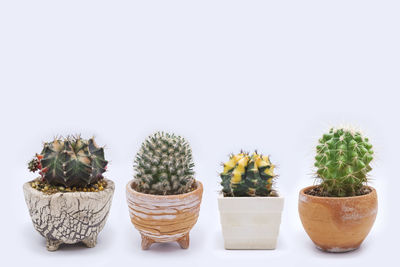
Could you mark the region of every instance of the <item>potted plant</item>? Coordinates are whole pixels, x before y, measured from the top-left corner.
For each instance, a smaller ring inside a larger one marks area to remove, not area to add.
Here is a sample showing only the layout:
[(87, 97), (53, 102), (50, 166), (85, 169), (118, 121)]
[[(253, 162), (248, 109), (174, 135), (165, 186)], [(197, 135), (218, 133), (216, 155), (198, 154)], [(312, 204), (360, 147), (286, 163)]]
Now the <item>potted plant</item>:
[(344, 252), (353, 250), (358, 248), (368, 234), (375, 220), (377, 212), (377, 194), (375, 189), (367, 185), (368, 180), (367, 175), (371, 168), (370, 164), (373, 159), (373, 151), (368, 139), (359, 132), (348, 129), (332, 129), (320, 139), (316, 148), (315, 165), (317, 179), (321, 182), (317, 185), (308, 187), (301, 190), (299, 196), (299, 214), (305, 230), (311, 239), (320, 250), (331, 252)]
[(134, 168), (136, 172), (134, 179), (127, 184), (126, 191), (130, 217), (133, 224), (141, 234), (142, 242), (142, 249), (147, 250), (154, 242), (170, 242), (177, 241), (182, 248), (188, 248), (189, 244), (189, 232), (195, 224), (198, 219), (202, 197), (203, 187), (201, 182), (195, 180), (193, 170), (194, 166), (191, 149), (187, 141), (182, 137), (167, 133), (157, 132), (149, 137), (145, 140), (136, 156)]
[(275, 249), (281, 220), (281, 215), (283, 208), (284, 200), (272, 187), (276, 176), (274, 173), (274, 166), (270, 161), (269, 157), (260, 155), (256, 152), (251, 155), (242, 151), (240, 154), (230, 156), (229, 161), (223, 164), (224, 170), (220, 175), (221, 179), (222, 191), (218, 199), (219, 210), (225, 249)]
[(23, 185), (25, 199), (35, 229), (46, 239), (47, 249), (54, 252), (63, 243), (70, 244), (82, 242), (88, 247), (95, 247), (98, 234), (104, 226), (110, 210), (114, 189), (114, 183), (110, 180), (104, 178), (102, 174), (106, 171), (107, 162), (104, 158), (104, 148), (97, 146), (93, 138), (86, 140), (78, 137), (57, 138), (50, 142), (44, 144), (42, 152), (36, 155), (33, 160), (29, 162), (28, 169), (33, 172), (39, 171), (40, 177)]

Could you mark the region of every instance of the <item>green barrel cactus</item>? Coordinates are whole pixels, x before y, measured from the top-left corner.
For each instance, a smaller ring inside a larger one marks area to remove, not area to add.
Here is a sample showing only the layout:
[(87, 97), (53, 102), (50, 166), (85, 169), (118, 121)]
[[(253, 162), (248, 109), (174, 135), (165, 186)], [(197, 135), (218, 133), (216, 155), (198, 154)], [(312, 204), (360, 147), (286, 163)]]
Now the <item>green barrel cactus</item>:
[(107, 162), (104, 157), (104, 149), (96, 144), (93, 138), (86, 140), (79, 137), (68, 137), (66, 138), (55, 139), (51, 142), (45, 143), (42, 152), (35, 157), (28, 165), (28, 169), (33, 172), (39, 171), (43, 179), (51, 185), (57, 186), (76, 187), (84, 187), (96, 183), (103, 178), (102, 174), (106, 171)]
[(135, 177), (136, 190), (144, 193), (158, 195), (170, 195), (183, 194), (192, 191), (195, 185), (194, 173), (193, 169), (194, 165), (192, 157), (192, 152), (189, 144), (184, 138), (172, 134), (161, 132), (157, 132), (149, 137), (145, 140), (136, 156), (134, 167), (136, 172)]
[(315, 165), (317, 169), (317, 176), (321, 181), (322, 194), (328, 196), (341, 197), (361, 195), (363, 187), (368, 180), (367, 175), (371, 168), (370, 164), (373, 159), (373, 153), (372, 146), (369, 142), (368, 138), (363, 137), (361, 133), (341, 128), (339, 129), (332, 129), (320, 139), (316, 148)]
[(271, 163), (268, 156), (259, 155), (256, 151), (251, 156), (247, 153), (242, 152), (238, 154), (230, 156), (229, 161), (223, 164), (224, 170), (220, 175), (221, 179), (222, 191), (225, 196), (235, 197), (248, 196), (268, 196), (272, 195), (273, 189), (272, 191), (273, 180), (276, 176), (274, 173), (275, 166)]

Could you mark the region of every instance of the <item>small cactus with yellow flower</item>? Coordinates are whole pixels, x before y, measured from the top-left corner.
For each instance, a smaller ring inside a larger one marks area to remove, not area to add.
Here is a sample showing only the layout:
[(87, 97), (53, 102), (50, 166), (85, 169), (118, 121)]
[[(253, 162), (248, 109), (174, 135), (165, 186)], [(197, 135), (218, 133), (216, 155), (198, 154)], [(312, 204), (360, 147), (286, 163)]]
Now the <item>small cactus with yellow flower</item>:
[(273, 184), (274, 179), (276, 176), (274, 172), (275, 165), (270, 162), (269, 156), (258, 154), (256, 150), (252, 155), (243, 151), (236, 155), (232, 154), (227, 162), (223, 164), (223, 171), (220, 175), (221, 179), (222, 191), (225, 197), (243, 197), (266, 196), (274, 195)]

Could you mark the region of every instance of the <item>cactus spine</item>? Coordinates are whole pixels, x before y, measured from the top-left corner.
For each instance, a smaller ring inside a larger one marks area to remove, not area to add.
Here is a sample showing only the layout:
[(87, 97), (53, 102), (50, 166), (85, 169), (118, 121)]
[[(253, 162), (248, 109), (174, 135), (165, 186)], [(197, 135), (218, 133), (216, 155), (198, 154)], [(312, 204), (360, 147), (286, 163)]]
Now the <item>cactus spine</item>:
[(191, 191), (195, 185), (194, 172), (193, 170), (194, 166), (191, 149), (187, 141), (182, 137), (167, 133), (161, 132), (157, 132), (149, 137), (145, 140), (136, 156), (134, 167), (136, 172), (135, 177), (136, 190), (145, 193), (159, 195), (171, 195), (187, 193)]
[(240, 197), (241, 196), (270, 196), (272, 192), (273, 179), (276, 177), (274, 170), (275, 166), (271, 163), (268, 156), (259, 155), (256, 151), (250, 156), (248, 153), (242, 152), (241, 153), (230, 156), (229, 161), (223, 164), (224, 169), (220, 176), (222, 180), (221, 183), (224, 196)]
[(367, 175), (371, 168), (370, 164), (373, 159), (373, 153), (372, 146), (369, 142), (368, 138), (364, 138), (361, 133), (342, 128), (336, 129), (332, 129), (326, 134), (324, 134), (316, 148), (315, 165), (317, 168), (317, 176), (322, 181), (321, 185), (324, 195), (340, 197), (360, 195), (363, 187), (368, 180)]
[(39, 170), (42, 177), (51, 185), (55, 186), (60, 185), (68, 187), (84, 187), (97, 182), (104, 177), (101, 175), (106, 171), (106, 167), (108, 163), (104, 158), (104, 151), (103, 147), (98, 147), (93, 138), (85, 140), (77, 136), (58, 139), (56, 138), (51, 142), (45, 143), (42, 152), (35, 157), (28, 165), (28, 169), (33, 172), (38, 171)]

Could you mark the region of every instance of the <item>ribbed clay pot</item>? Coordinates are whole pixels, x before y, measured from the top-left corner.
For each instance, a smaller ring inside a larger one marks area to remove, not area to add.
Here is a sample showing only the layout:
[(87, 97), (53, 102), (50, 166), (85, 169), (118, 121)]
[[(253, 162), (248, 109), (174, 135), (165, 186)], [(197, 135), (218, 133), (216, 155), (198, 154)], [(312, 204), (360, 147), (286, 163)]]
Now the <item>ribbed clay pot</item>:
[(135, 190), (136, 185), (133, 179), (127, 184), (126, 191), (130, 217), (132, 222), (136, 229), (140, 232), (142, 240), (142, 249), (146, 250), (154, 243), (172, 242), (177, 241), (182, 248), (189, 248), (189, 232), (197, 221), (199, 214), (203, 190), (202, 182), (197, 181), (196, 188), (194, 191), (185, 194), (173, 195), (154, 195), (141, 193)]
[(61, 243), (72, 244), (80, 242), (84, 243), (87, 247), (95, 247), (97, 240), (97, 236), (104, 226), (110, 210), (114, 189), (114, 184), (111, 180), (107, 180), (107, 185), (103, 191), (95, 192), (73, 192), (46, 194), (32, 187), (29, 181), (23, 185), (24, 196), (34, 227), (42, 236), (46, 238), (46, 246), (49, 251), (54, 251), (58, 249)]
[(371, 192), (365, 195), (350, 197), (323, 197), (313, 196), (305, 193), (316, 186), (311, 186), (301, 190), (299, 196), (299, 212), (302, 223), (305, 230), (311, 239), (320, 250), (331, 252), (345, 252), (357, 249), (361, 244), (368, 234), (374, 223), (377, 212), (377, 194), (375, 189), (370, 186)]

